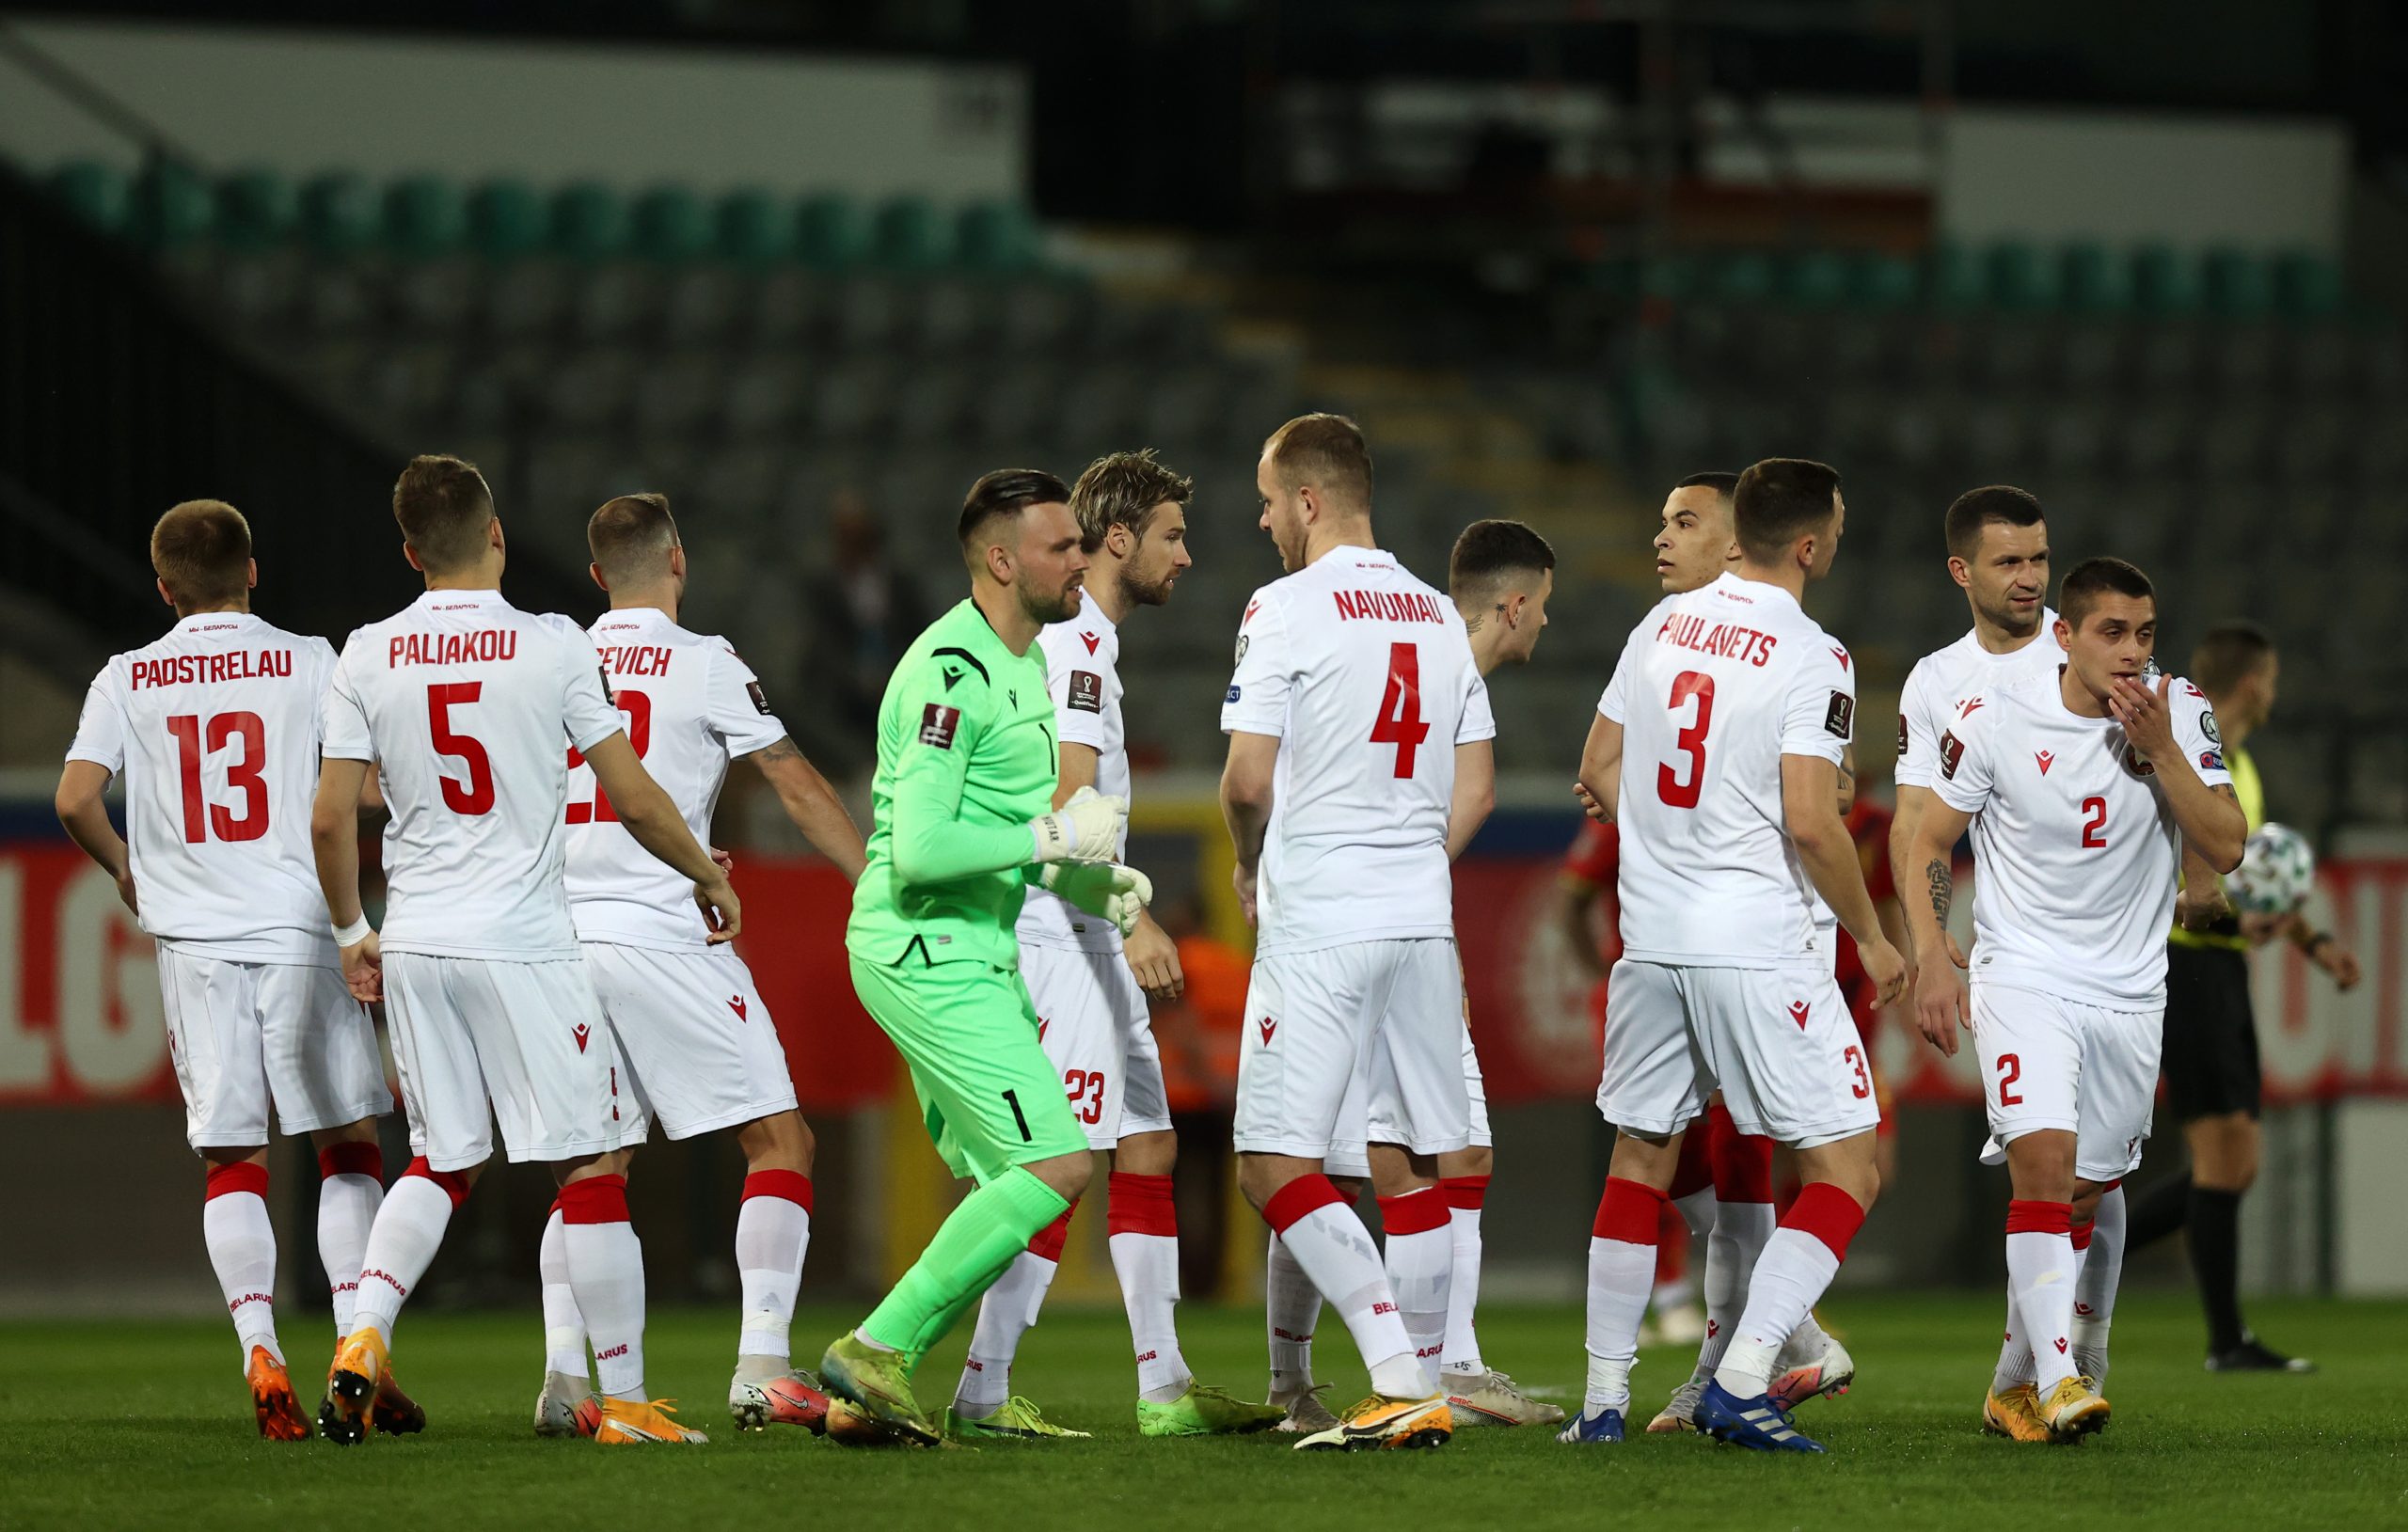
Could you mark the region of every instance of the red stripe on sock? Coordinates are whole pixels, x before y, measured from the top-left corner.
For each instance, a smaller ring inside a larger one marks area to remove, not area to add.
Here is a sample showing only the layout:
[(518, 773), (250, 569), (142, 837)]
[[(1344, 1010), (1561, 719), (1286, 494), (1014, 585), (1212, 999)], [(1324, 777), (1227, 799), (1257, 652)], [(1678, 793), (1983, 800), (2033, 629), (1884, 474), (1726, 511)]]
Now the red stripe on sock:
[(1481, 1175), (1441, 1178), (1437, 1185), (1451, 1209), (1478, 1211), (1482, 1209), (1491, 1177)]
[(248, 1192), (264, 1198), (269, 1185), (269, 1173), (264, 1165), (249, 1161), (213, 1165), (207, 1171), (204, 1200), (240, 1192)]
[(1865, 1208), (1847, 1193), (1830, 1183), (1809, 1183), (1799, 1192), (1780, 1226), (1811, 1235), (1824, 1242), (1838, 1260), (1845, 1261), (1850, 1242), (1864, 1222)]
[(742, 1198), (773, 1197), (798, 1204), (808, 1215), (813, 1209), (813, 1183), (808, 1176), (791, 1170), (773, 1169), (749, 1173), (743, 1183)]
[(1176, 1239), (1178, 1224), (1172, 1177), (1166, 1175), (1154, 1176), (1114, 1172), (1107, 1178), (1107, 1235), (1134, 1234)]
[(465, 1202), (469, 1194), (470, 1183), (466, 1176), (460, 1172), (433, 1170), (423, 1156), (413, 1158), (404, 1174), (404, 1177), (417, 1177), (431, 1180), (446, 1192), (455, 1209)]
[(1422, 1234), (1448, 1227), (1451, 1209), (1436, 1187), (1433, 1186), (1392, 1196), (1377, 1197), (1385, 1232), (1390, 1236)]
[(619, 1175), (601, 1175), (568, 1182), (560, 1188), (558, 1202), (565, 1224), (574, 1225), (631, 1222), (626, 1196), (626, 1177)]
[(1740, 1134), (1727, 1110), (1719, 1103), (1709, 1107), (1707, 1114), (1712, 1179), (1718, 1201), (1735, 1203), (1772, 1203), (1773, 1142), (1766, 1136)]
[(1638, 1181), (1611, 1177), (1607, 1180), (1592, 1224), (1592, 1237), (1649, 1247), (1656, 1243), (1662, 1211), (1667, 1200), (1663, 1192)]
[(562, 1203), (557, 1194), (547, 1212), (547, 1222), (549, 1216), (562, 1213)]
[(2122, 1183), (2121, 1178), (2119, 1177), (2105, 1184), (2101, 1192), (2101, 1196), (2118, 1190)]
[(2072, 1246), (2077, 1252), (2085, 1251), (2091, 1244), (2095, 1227), (2095, 1222), (2084, 1222), (2071, 1225), (2070, 1236)]
[(2010, 1201), (2005, 1224), (2006, 1234), (2029, 1233), (2071, 1235), (2071, 1204), (2067, 1202), (2017, 1199)]
[(319, 1153), (318, 1161), (322, 1178), (331, 1178), (340, 1175), (360, 1175), (381, 1183), (383, 1175), (383, 1159), (381, 1145), (372, 1142), (345, 1142), (333, 1145)]
[(1030, 1240), (1027, 1248), (1030, 1253), (1046, 1259), (1059, 1262), (1065, 1247), (1069, 1222), (1076, 1206), (1074, 1201), (1070, 1207)]
[(1683, 1138), (1675, 1169), (1668, 1192), (1671, 1200), (1678, 1201), (1715, 1185), (1710, 1130), (1704, 1123), (1692, 1123)]
[(1322, 1207), (1347, 1202), (1325, 1175), (1315, 1174), (1300, 1177), (1284, 1186), (1267, 1200), (1261, 1210), (1265, 1223), (1276, 1233), (1281, 1233)]

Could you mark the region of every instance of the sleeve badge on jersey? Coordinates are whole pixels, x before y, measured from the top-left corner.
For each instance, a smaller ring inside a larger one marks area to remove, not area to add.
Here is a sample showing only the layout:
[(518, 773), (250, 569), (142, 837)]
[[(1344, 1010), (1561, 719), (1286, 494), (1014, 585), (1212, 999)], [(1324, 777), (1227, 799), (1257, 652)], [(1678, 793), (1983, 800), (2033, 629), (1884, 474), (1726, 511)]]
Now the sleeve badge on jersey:
[(1228, 689), (1225, 698), (1225, 704), (1233, 704), (1239, 702), (1242, 694), (1242, 689), (1239, 684), (1232, 684)]
[(2200, 752), (2198, 759), (2198, 764), (2201, 769), (2221, 771), (2226, 768), (2224, 757), (2219, 750), (2210, 750)]
[(1831, 693), (1825, 721), (1827, 731), (1845, 742), (1852, 737), (1852, 722), (1855, 703), (1853, 697), (1845, 691), (1834, 689)]
[(955, 740), (960, 715), (960, 709), (932, 703), (925, 704), (918, 736), (919, 743), (949, 750)]
[(1962, 757), (1963, 745), (1952, 732), (1944, 732), (1938, 747), (1942, 774), (1945, 779), (1953, 780)]
[(1243, 633), (1235, 640), (1233, 663), (1242, 665), (1250, 646), (1250, 636)]
[(1908, 753), (1909, 742), (1909, 725), (1907, 716), (1902, 712), (1898, 718), (1897, 739), (1897, 751), (1902, 758)]
[(2207, 739), (2212, 744), (2220, 746), (2221, 740), (2219, 728), (2211, 709), (2203, 709), (2200, 715), (2200, 729)]
[(1068, 705), (1069, 709), (1100, 714), (1103, 683), (1099, 673), (1073, 670), (1069, 678)]
[(771, 709), (767, 701), (764, 689), (756, 679), (746, 684), (746, 691), (757, 712), (766, 716), (771, 714)]

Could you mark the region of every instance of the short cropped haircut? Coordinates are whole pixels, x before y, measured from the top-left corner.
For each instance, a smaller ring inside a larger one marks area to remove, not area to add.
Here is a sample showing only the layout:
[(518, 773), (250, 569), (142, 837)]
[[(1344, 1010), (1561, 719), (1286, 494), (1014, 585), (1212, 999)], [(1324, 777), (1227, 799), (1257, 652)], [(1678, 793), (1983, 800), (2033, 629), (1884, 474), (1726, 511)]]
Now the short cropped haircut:
[(411, 459), (397, 482), (393, 494), (393, 511), (407, 544), (429, 572), (445, 572), (471, 562), (485, 545), (486, 529), (495, 513), (490, 489), (479, 469), (468, 461), (451, 455), (421, 455)]
[(2210, 694), (2224, 695), (2264, 665), (2276, 653), (2273, 638), (2259, 624), (2237, 618), (2217, 623), (2209, 629), (2193, 651), (2189, 677)]
[(1069, 492), (1069, 505), (1088, 545), (1099, 544), (1115, 525), (1127, 527), (1133, 535), (1142, 540), (1156, 511), (1164, 503), (1188, 504), (1194, 482), (1156, 461), (1152, 448), (1137, 451), (1118, 451), (1097, 459), (1085, 469)]
[(1674, 490), (1695, 487), (1712, 488), (1726, 502), (1734, 498), (1740, 478), (1740, 474), (1719, 471), (1708, 471), (1689, 475), (1675, 483)]
[(1944, 542), (1950, 556), (1970, 561), (1976, 556), (1983, 529), (1990, 525), (2027, 527), (2042, 524), (2045, 515), (2039, 500), (2026, 490), (2005, 485), (1989, 485), (1964, 492), (1950, 506), (1944, 515)]
[(1813, 460), (1777, 458), (1759, 461), (1740, 475), (1734, 490), (1735, 533), (1744, 555), (1760, 564), (1779, 560), (1798, 538), (1824, 526), (1834, 513), (1834, 498), (1840, 482), (1837, 470)]
[(656, 492), (642, 492), (616, 497), (600, 507), (588, 521), (588, 545), (594, 561), (609, 581), (636, 581), (663, 572), (668, 553), (680, 542), (666, 495)]
[(2155, 596), (2152, 581), (2138, 567), (2119, 559), (2101, 556), (2083, 561), (2067, 573), (2061, 583), (2058, 604), (2059, 614), (2073, 631), (2079, 632), (2091, 609), (2104, 595), (2116, 594), (2151, 601), (2154, 609)]
[(1501, 519), (1483, 519), (1468, 526), (1454, 544), (1450, 563), (1450, 592), (1459, 597), (1492, 588), (1515, 574), (1539, 575), (1555, 568), (1555, 554), (1545, 539), (1523, 522)]
[(231, 505), (216, 498), (184, 501), (169, 509), (155, 525), (149, 545), (152, 566), (178, 607), (215, 606), (237, 600), (248, 588), (248, 566), (252, 554), (252, 540), (246, 519)]
[(1070, 492), (1055, 475), (1038, 469), (1003, 469), (987, 473), (974, 482), (965, 498), (958, 521), (958, 539), (966, 552), (988, 520), (999, 516), (1016, 517), (1029, 504), (1068, 503)]
[(1371, 505), (1375, 469), (1361, 429), (1351, 418), (1337, 414), (1316, 413), (1292, 419), (1275, 430), (1266, 441), (1264, 451), (1283, 483), (1291, 489), (1309, 484), (1344, 507), (1367, 513)]

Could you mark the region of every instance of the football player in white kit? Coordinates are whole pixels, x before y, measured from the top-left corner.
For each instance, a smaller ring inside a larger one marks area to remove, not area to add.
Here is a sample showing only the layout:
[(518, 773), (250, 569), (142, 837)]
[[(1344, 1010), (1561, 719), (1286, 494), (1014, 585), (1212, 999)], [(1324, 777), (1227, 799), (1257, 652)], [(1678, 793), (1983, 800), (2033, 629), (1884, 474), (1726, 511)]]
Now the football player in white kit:
[[(609, 1168), (621, 1175), (657, 1119), (672, 1141), (733, 1128), (747, 1163), (734, 1240), (743, 1315), (728, 1407), (741, 1429), (788, 1424), (822, 1429), (826, 1397), (790, 1364), (789, 1331), (810, 1230), (814, 1139), (798, 1107), (783, 1045), (746, 965), (731, 945), (711, 944), (686, 881), (629, 835), (589, 765), (572, 753), (567, 805), (566, 885), (572, 917), (617, 1050), (622, 1149)], [(588, 629), (636, 754), (677, 805), (690, 832), (705, 844), (730, 762), (747, 760), (759, 768), (807, 841), (852, 881), (864, 864), (863, 838), (831, 788), (785, 733), (755, 676), (725, 640), (678, 625), (689, 566), (666, 497), (646, 493), (613, 498), (589, 518), (590, 576), (610, 597), (612, 608)], [(538, 1435), (593, 1434), (601, 1414), (588, 1381), (587, 1333), (568, 1279), (564, 1211), (556, 1205), (546, 1223), (540, 1253), (547, 1366), (534, 1418)]]
[[(703, 1440), (648, 1401), (642, 1386), (642, 1256), (609, 1153), (619, 1146), (609, 1029), (579, 948), (563, 885), (568, 750), (581, 751), (628, 832), (692, 883), (717, 944), (737, 935), (741, 912), (728, 880), (642, 765), (606, 692), (594, 646), (569, 618), (521, 612), (500, 595), (505, 539), (483, 475), (457, 457), (420, 456), (404, 470), (393, 496), (408, 561), (425, 576), (426, 592), (397, 615), (356, 630), (345, 645), (325, 701), (322, 767), (312, 826), (316, 860), (347, 982), (361, 1000), (383, 998), (418, 1158), (388, 1192), (369, 1233), (352, 1333), (339, 1350), (319, 1417), (322, 1435), (347, 1445), (368, 1434), (368, 1401), (387, 1369), (392, 1322), (492, 1149), (495, 1118), (510, 1159), (548, 1162), (560, 1182), (570, 1286), (592, 1334), (604, 1403), (595, 1440), (608, 1445)], [(382, 935), (366, 923), (359, 904), (356, 807), (372, 762), (392, 817), (383, 838), (389, 893)]]
[[(1450, 859), (1483, 820), (1494, 797), (1493, 719), (1462, 618), (1451, 602), (1375, 546), (1370, 521), (1372, 465), (1358, 427), (1341, 416), (1309, 415), (1289, 421), (1269, 437), (1257, 468), (1262, 520), (1290, 575), (1257, 592), (1243, 617), (1236, 665), (1221, 718), (1231, 741), (1220, 794), (1235, 853), (1234, 883), (1243, 909), (1259, 933), (1246, 1010), (1235, 1127), (1240, 1185), (1296, 1264), (1344, 1319), (1370, 1370), (1373, 1395), (1340, 1422), (1305, 1435), (1298, 1448), (1436, 1446), (1450, 1437), (1453, 1417), (1432, 1366), (1442, 1345), (1451, 1263), (1449, 1208), (1436, 1187), (1436, 1156), (1469, 1146), (1460, 972), (1452, 934)], [(1364, 1173), (1370, 1121), (1411, 1125), (1404, 1180), (1381, 1187), (1387, 1265), (1327, 1171)], [(1400, 1306), (1410, 1306), (1430, 1337), (1418, 1346)], [(1401, 1300), (1389, 1273), (1410, 1271), (1415, 1292)]]
[[(1180, 1351), (1174, 1315), (1180, 1296), (1177, 1222), (1172, 1187), (1177, 1145), (1147, 1001), (1178, 999), (1183, 986), (1177, 947), (1150, 914), (1140, 914), (1129, 934), (1041, 888), (1030, 889), (1016, 925), (1021, 969), (1039, 1020), (1039, 1037), (1091, 1147), (1111, 1154), (1107, 1211), (1108, 1249), (1122, 1289), (1137, 1362), (1139, 1431), (1149, 1437), (1244, 1433), (1275, 1427), (1284, 1413), (1196, 1382)], [(1086, 466), (1069, 496), (1091, 561), (1079, 616), (1043, 628), (1038, 639), (1054, 710), (1060, 766), (1055, 809), (1084, 787), (1127, 801), (1131, 783), (1118, 661), (1121, 625), (1137, 607), (1163, 606), (1192, 560), (1185, 542), (1192, 481), (1164, 466), (1149, 451), (1110, 453)], [(1009, 1390), (1011, 1370), (1022, 1335), (1034, 1325), (1058, 1266), (1071, 1212), (1066, 1211), (1033, 1240), (984, 1296), (946, 1427), (957, 1439), (1077, 1437)]]
[(1622, 1441), (1637, 1336), (1650, 1293), (1657, 1229), (1683, 1133), (1719, 1086), (1738, 1131), (1767, 1135), (1793, 1147), (1805, 1186), (1750, 1274), (1748, 1303), (1692, 1420), (1719, 1440), (1763, 1450), (1820, 1451), (1766, 1395), (1782, 1346), (1833, 1276), (1877, 1191), (1873, 1131), (1879, 1119), (1865, 1059), (1837, 986), (1812, 897), (1818, 892), (1860, 944), (1863, 964), (1886, 1003), (1903, 983), (1903, 960), (1883, 936), (1838, 803), (1838, 767), (1851, 737), (1855, 686), (1849, 655), (1802, 611), (1803, 588), (1830, 571), (1845, 519), (1836, 472), (1818, 463), (1777, 458), (1751, 466), (1735, 487), (1734, 513), (1741, 563), (1697, 591), (1669, 597), (1636, 628), (1600, 703), (1579, 781), (1621, 827), (1620, 897), (1625, 949), (1610, 978), (1600, 1111), (1620, 1131), (1590, 1242), (1588, 1381), (1581, 1415), (1561, 1435), (1569, 1443)]
[[(154, 940), (172, 1062), (187, 1109), (187, 1141), (205, 1162), (204, 1240), (237, 1332), (260, 1434), (272, 1440), (306, 1440), (309, 1423), (294, 1396), (272, 1315), (277, 1249), (265, 1201), (271, 1102), (284, 1133), (309, 1135), (322, 1173), (317, 1235), (340, 1335), (348, 1333), (362, 1250), (384, 1189), (375, 1119), (392, 1106), (369, 1014), (345, 988), (309, 846), (308, 817), (319, 766), (320, 704), (336, 658), (325, 640), (289, 633), (250, 613), (256, 573), (247, 521), (226, 502), (198, 499), (174, 506), (154, 526), (150, 549), (160, 595), (177, 613), (176, 626), (154, 643), (113, 657), (92, 681), (56, 793), (56, 811), (69, 834), (107, 874)], [(385, 1430), (420, 1429), (424, 1415), (388, 1381), (374, 1409)], [(111, 826), (103, 794), (118, 774), (126, 780), (126, 838)]]
[[(2104, 1189), (2136, 1168), (2150, 1125), (2162, 1043), (2167, 926), (2184, 843), (2219, 874), (2240, 864), (2247, 824), (2232, 793), (2211, 709), (2196, 687), (2176, 678), (2146, 679), (2158, 621), (2153, 590), (2141, 571), (2116, 559), (2090, 559), (2065, 576), (2054, 634), (2066, 655), (2057, 674), (2035, 674), (1966, 698), (1938, 743), (1933, 798), (1918, 817), (1909, 850), (1929, 898), (1906, 900), (1917, 955), (1916, 1020), (1928, 1040), (1953, 1056), (1960, 1023), (1970, 1016), (1992, 1132), (2004, 1145), (2014, 1190), (2005, 1229), (2014, 1333), (2036, 1355), (2037, 1419), (2057, 1441), (2101, 1429), (2111, 1411), (2071, 1351), (2073, 1312), (2083, 1259), (2071, 1236)], [(1953, 893), (1950, 848), (1972, 828), (1977, 875), (1972, 1005), (1942, 934)]]

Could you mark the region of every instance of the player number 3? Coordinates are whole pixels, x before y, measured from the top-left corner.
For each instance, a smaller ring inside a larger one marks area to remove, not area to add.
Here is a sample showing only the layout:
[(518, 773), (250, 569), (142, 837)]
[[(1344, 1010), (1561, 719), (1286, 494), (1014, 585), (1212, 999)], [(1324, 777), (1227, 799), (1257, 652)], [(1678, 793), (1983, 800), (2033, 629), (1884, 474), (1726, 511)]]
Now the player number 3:
[(1701, 799), (1705, 763), (1705, 740), (1710, 728), (1715, 690), (1712, 676), (1692, 671), (1680, 672), (1673, 680), (1668, 705), (1674, 712), (1694, 700), (1695, 709), (1692, 721), (1678, 731), (1674, 746), (1687, 756), (1686, 780), (1676, 774), (1670, 763), (1659, 764), (1657, 784), (1659, 798), (1668, 806), (1682, 809), (1696, 809)]

